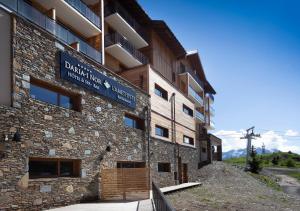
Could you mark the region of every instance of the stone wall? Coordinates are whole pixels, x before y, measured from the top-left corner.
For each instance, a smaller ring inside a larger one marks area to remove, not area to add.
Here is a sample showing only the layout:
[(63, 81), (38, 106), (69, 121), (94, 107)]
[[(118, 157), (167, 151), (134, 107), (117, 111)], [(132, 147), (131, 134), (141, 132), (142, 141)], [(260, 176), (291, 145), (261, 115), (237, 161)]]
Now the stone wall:
[[(149, 96), (117, 76), (111, 73), (68, 46), (58, 43), (51, 35), (20, 18), (16, 17), (16, 24), (13, 36), (13, 107), (0, 106), (0, 135), (13, 133), (18, 129), (21, 135), (21, 142), (14, 142), (10, 140), (0, 145), (4, 149), (5, 157), (1, 159), (0, 166), (0, 210), (12, 209), (35, 210), (64, 205), (81, 201), (98, 198), (99, 184), (99, 176), (102, 168), (116, 168), (116, 161), (147, 161), (147, 131), (124, 127), (124, 112), (133, 114), (145, 119), (144, 108), (149, 106)], [(59, 54), (61, 50), (67, 51), (70, 55), (98, 70), (100, 69), (109, 76), (125, 86), (135, 89), (136, 93), (137, 105), (136, 109), (132, 110), (117, 103), (68, 82), (62, 80), (58, 77), (59, 67)], [(28, 179), (28, 161), (29, 157), (81, 159), (81, 176), (77, 178)], [(45, 81), (64, 89), (81, 95), (82, 112), (79, 112), (62, 108), (32, 99), (29, 95), (30, 81), (32, 77)], [(107, 146), (111, 146), (111, 152), (106, 151)]]
[[(170, 142), (161, 140), (153, 137), (152, 136), (150, 144), (150, 158), (151, 176), (152, 180), (160, 186), (158, 187), (162, 187), (174, 185), (178, 182), (174, 178), (174, 172), (178, 172), (178, 148), (179, 150), (179, 155), (181, 158), (183, 165), (184, 163), (188, 164), (188, 182), (194, 182), (199, 180), (198, 173), (198, 164), (200, 160), (200, 156), (198, 144), (197, 142), (195, 147), (186, 146), (182, 145), (176, 145)], [(157, 165), (158, 162), (165, 162), (171, 164), (171, 172), (158, 172)], [(175, 155), (173, 154), (175, 150)]]

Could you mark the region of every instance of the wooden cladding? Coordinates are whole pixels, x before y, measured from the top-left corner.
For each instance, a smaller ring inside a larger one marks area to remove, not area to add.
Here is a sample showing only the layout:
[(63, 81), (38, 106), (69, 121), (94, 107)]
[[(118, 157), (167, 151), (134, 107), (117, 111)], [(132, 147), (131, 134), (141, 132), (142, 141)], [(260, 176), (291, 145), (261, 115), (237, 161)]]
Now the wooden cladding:
[(117, 168), (115, 169), (103, 169), (101, 173), (101, 189), (100, 191), (102, 200), (135, 200), (148, 199), (150, 195), (149, 174), (149, 168)]

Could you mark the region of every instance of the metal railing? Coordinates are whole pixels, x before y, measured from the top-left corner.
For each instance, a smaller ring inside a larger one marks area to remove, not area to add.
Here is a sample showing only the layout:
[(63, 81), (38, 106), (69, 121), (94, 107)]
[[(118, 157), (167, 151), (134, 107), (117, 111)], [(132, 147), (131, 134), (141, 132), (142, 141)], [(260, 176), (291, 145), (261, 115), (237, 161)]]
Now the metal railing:
[(211, 105), (209, 109), (210, 111), (210, 113), (214, 115), (215, 114), (215, 110)]
[(143, 64), (147, 64), (148, 62), (148, 58), (146, 57), (140, 52), (127, 40), (121, 35), (119, 33), (116, 32), (109, 34), (108, 33), (105, 37), (105, 48), (114, 44), (118, 44), (122, 47), (134, 57)]
[(205, 119), (204, 115), (200, 112), (196, 110), (195, 109), (195, 114), (196, 118), (204, 122), (205, 122)]
[(99, 28), (101, 28), (101, 22), (100, 17), (93, 12), (87, 5), (80, 0), (63, 0), (66, 2), (74, 8), (91, 22), (96, 26)]
[(203, 90), (204, 88), (204, 82), (202, 82), (198, 76), (195, 72), (196, 71), (191, 70), (193, 69), (185, 68), (185, 71), (188, 72), (199, 85)]
[(202, 105), (203, 105), (203, 100), (201, 96), (197, 94), (197, 93), (190, 85), (188, 89), (190, 95), (193, 96), (194, 99)]
[(209, 94), (211, 93), (207, 94), (208, 97), (213, 101), (214, 101), (214, 97), (213, 94)]
[(105, 17), (115, 13), (118, 13), (133, 29), (142, 37), (147, 41), (147, 36), (145, 31), (135, 19), (125, 10), (123, 6), (116, 2), (112, 2), (114, 3), (107, 4), (104, 8), (104, 13)]
[(153, 201), (155, 206), (155, 210), (160, 211), (175, 211), (175, 210), (168, 201), (157, 185), (153, 182), (152, 183), (152, 187)]
[(78, 42), (79, 44), (79, 51), (94, 60), (100, 63), (102, 62), (102, 57), (101, 52), (98, 51), (67, 29), (53, 20), (49, 18), (36, 9), (34, 8), (23, 0), (0, 0), (0, 3), (8, 7), (13, 10), (20, 15), (35, 24), (52, 34), (59, 40), (68, 45)]

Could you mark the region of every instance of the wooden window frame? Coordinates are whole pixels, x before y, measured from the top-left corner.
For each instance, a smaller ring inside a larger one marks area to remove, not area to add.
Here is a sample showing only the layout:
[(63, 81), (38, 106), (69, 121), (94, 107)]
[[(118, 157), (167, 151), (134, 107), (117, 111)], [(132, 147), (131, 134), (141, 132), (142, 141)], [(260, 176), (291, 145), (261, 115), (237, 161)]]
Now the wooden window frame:
[[(125, 164), (133, 164), (133, 168), (146, 168), (146, 162), (142, 161), (117, 161), (117, 168), (122, 168), (124, 167), (121, 165)], [(136, 167), (137, 163), (139, 166), (140, 164), (144, 166), (142, 167)], [(118, 167), (118, 163), (119, 165), (120, 163), (121, 167)]]
[[(67, 109), (69, 108), (62, 107), (60, 104), (60, 99), (62, 95), (70, 98), (72, 106), (73, 107), (69, 109), (80, 112), (82, 111), (81, 99), (81, 95), (66, 90), (60, 87), (53, 85), (48, 82), (43, 81), (39, 79), (33, 78), (31, 76), (30, 80), (30, 84), (32, 84), (36, 86), (56, 93), (57, 95), (57, 103), (55, 104), (50, 104), (63, 108)], [(41, 101), (42, 102), (44, 102), (45, 101)], [(45, 102), (45, 103), (49, 103), (47, 102)], [(39, 100), (40, 101), (38, 98), (37, 100)]]
[[(154, 92), (156, 95), (162, 98), (167, 101), (168, 101), (168, 91), (164, 89), (156, 83), (154, 85), (154, 90), (155, 88)], [(156, 90), (158, 90), (161, 94), (162, 95), (157, 94)]]
[[(166, 173), (171, 172), (171, 164), (167, 162), (158, 162), (157, 165), (157, 171), (160, 172)], [(160, 165), (163, 165), (163, 169), (162, 167), (163, 170), (161, 170)], [(165, 166), (166, 164), (167, 166), (168, 167)], [(166, 169), (168, 170), (165, 170)]]
[[(189, 107), (184, 104), (183, 105), (183, 112), (191, 117), (194, 117), (194, 111)], [(187, 112), (184, 111), (187, 110)]]
[[(29, 174), (29, 178), (31, 179), (50, 178), (65, 178), (63, 177), (70, 178), (76, 178), (80, 177), (81, 161), (80, 159), (73, 159), (55, 158), (43, 158), (35, 157), (31, 157), (30, 156), (28, 165), (29, 165), (30, 161), (51, 162), (49, 161), (56, 162), (57, 164), (56, 175), (46, 176), (30, 176), (30, 172), (28, 169)], [(60, 167), (61, 162), (73, 162), (73, 169), (72, 176), (61, 176), (60, 173)]]
[[(155, 127), (155, 135), (160, 137), (169, 138), (169, 129), (156, 124)], [(162, 129), (163, 131), (163, 135), (160, 135), (156, 133), (156, 128)]]
[[(145, 120), (134, 115), (127, 113), (125, 113), (124, 118), (124, 123), (126, 127), (128, 127), (138, 129), (144, 131), (145, 129)], [(136, 126), (134, 127), (129, 126), (125, 124), (125, 119), (126, 117), (135, 121), (136, 122)]]
[[(183, 143), (186, 144), (193, 146), (195, 145), (194, 138), (184, 135), (183, 136)], [(188, 138), (189, 139), (189, 143), (187, 143), (185, 142), (185, 138)], [(191, 143), (192, 141), (192, 145)]]

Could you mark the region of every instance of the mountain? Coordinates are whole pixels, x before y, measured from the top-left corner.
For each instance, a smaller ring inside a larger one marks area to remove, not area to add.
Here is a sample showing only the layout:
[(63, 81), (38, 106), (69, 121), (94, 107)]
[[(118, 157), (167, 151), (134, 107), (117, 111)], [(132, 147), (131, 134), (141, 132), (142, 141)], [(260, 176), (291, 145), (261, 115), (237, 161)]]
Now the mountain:
[[(246, 147), (245, 149), (241, 149), (226, 151), (228, 152), (223, 152), (222, 156), (223, 160), (229, 159), (232, 158), (241, 157), (245, 157), (246, 155)], [(265, 154), (269, 154), (274, 152), (278, 152), (280, 150), (274, 149), (265, 149)], [(262, 154), (262, 148), (258, 147), (260, 148), (256, 148), (257, 155), (258, 154)]]

